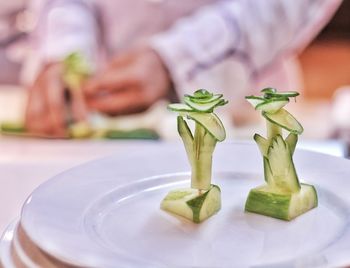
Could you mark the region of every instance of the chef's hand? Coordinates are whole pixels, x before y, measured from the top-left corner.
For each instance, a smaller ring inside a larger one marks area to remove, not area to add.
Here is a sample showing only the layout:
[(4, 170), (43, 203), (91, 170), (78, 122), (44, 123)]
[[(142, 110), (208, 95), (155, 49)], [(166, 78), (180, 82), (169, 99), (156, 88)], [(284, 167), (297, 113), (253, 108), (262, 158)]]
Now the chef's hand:
[(62, 68), (60, 63), (53, 63), (45, 66), (38, 76), (35, 82), (29, 89), (29, 95), (26, 110), (25, 122), (27, 130), (32, 133), (46, 135), (65, 136), (64, 100), (64, 87), (61, 81)]
[(171, 83), (168, 73), (161, 59), (156, 52), (148, 48), (141, 48), (133, 50), (115, 58), (104, 71), (98, 74), (87, 82), (84, 87), (84, 91), (89, 108), (98, 111), (113, 115), (125, 114), (139, 112), (145, 110), (158, 100), (167, 96)]
[[(25, 122), (28, 132), (41, 135), (56, 137), (67, 137), (67, 126), (66, 122), (67, 118), (67, 106), (65, 98), (65, 86), (62, 80), (62, 72), (63, 68), (61, 63), (50, 63), (52, 64), (47, 64), (39, 74), (35, 82), (29, 89), (29, 95), (26, 108)], [(82, 94), (78, 92), (71, 94), (71, 113), (74, 121), (80, 121), (86, 119), (86, 108)]]

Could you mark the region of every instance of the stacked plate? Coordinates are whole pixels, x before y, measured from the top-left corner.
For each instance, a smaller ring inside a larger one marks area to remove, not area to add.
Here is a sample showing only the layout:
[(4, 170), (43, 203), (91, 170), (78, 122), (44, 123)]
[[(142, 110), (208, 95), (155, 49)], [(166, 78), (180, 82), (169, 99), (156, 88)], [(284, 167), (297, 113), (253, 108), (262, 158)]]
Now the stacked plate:
[(222, 208), (219, 213), (201, 224), (196, 224), (169, 214), (159, 209), (159, 203), (170, 189), (189, 186), (189, 169), (183, 148), (178, 144), (158, 144), (142, 147), (123, 156), (114, 156), (85, 164), (65, 172), (49, 180), (34, 191), (24, 204), (20, 219), (8, 227), (2, 237), (0, 248), (1, 263), (4, 268), (39, 267), (213, 267), (336, 267), (350, 265), (350, 194), (350, 161), (343, 159), (306, 151), (297, 151), (295, 155), (296, 165), (300, 177), (315, 185), (319, 195), (319, 206), (294, 220), (289, 222), (244, 212), (244, 205), (249, 189), (263, 183), (262, 161), (255, 145), (248, 143), (227, 143), (218, 147), (214, 157), (213, 179), (222, 189)]

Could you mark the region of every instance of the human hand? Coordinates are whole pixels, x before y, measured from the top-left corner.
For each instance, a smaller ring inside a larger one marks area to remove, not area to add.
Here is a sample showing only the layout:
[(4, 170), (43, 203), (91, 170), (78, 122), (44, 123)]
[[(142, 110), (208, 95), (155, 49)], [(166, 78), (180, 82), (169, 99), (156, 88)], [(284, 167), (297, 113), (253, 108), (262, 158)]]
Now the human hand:
[[(52, 64), (47, 64), (39, 74), (35, 82), (29, 89), (29, 96), (26, 109), (25, 122), (27, 130), (31, 133), (55, 137), (67, 137), (67, 118), (68, 110), (65, 95), (65, 89), (66, 87), (62, 79), (63, 67), (61, 63), (50, 63)], [(80, 90), (71, 90), (70, 115), (74, 121), (80, 121), (86, 119), (86, 108), (83, 96)]]
[(87, 82), (83, 89), (86, 97), (87, 105), (92, 109), (109, 114), (116, 115), (132, 113), (143, 111), (149, 107), (156, 101), (166, 96), (170, 88), (171, 81), (167, 71), (163, 63), (158, 54), (149, 48), (142, 48), (133, 50), (115, 58), (104, 71), (98, 74)]

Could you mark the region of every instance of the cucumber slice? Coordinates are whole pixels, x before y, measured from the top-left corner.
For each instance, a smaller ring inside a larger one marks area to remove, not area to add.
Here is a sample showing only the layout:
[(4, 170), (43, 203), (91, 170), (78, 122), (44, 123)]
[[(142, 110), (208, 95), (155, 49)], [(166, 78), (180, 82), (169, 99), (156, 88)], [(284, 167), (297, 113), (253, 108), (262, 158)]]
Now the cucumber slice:
[(193, 211), (193, 218), (194, 222), (198, 223), (203, 221), (211, 216), (217, 212), (221, 209), (221, 192), (220, 188), (216, 185), (212, 185), (212, 188), (206, 192), (207, 193), (201, 195), (195, 199), (189, 200), (187, 203)]
[(260, 135), (259, 134), (255, 134), (253, 138), (254, 138), (255, 142), (257, 143), (259, 148), (262, 155), (265, 156), (267, 155), (268, 147), (269, 149), (269, 144), (268, 140), (264, 138)]
[[(280, 189), (284, 191), (292, 192), (296, 192), (300, 190), (300, 185), (296, 171), (294, 165), (289, 147), (285, 142), (282, 137), (283, 136), (278, 135), (273, 140), (271, 145), (268, 150), (267, 156), (268, 162), (272, 172), (272, 178), (273, 182), (268, 182), (270, 186), (278, 187)], [(266, 181), (269, 180), (265, 177)]]
[(294, 91), (284, 91), (280, 92), (265, 92), (265, 96), (266, 98), (283, 97), (288, 97), (286, 98), (292, 97), (296, 97), (300, 95), (298, 92)]
[(218, 99), (214, 101), (207, 103), (198, 103), (193, 101), (188, 97), (184, 97), (184, 100), (185, 104), (186, 104), (194, 110), (198, 112), (212, 112), (215, 107), (219, 106), (224, 105), (227, 103), (226, 101), (222, 99)]
[(128, 130), (122, 130), (112, 129), (108, 130), (104, 133), (104, 137), (108, 139), (126, 139), (130, 140), (134, 139), (147, 140), (156, 140), (160, 139), (160, 137), (157, 132), (151, 129), (144, 128), (140, 128), (126, 131)]
[(260, 103), (255, 106), (255, 109), (258, 110), (271, 114), (273, 114), (280, 110), (283, 107), (289, 102), (289, 99), (287, 98), (280, 98), (278, 99), (270, 99), (263, 101), (265, 102)]
[(270, 164), (267, 158), (268, 157), (263, 157), (264, 173), (264, 178), (268, 185), (273, 186), (274, 186), (274, 180)]
[(305, 212), (315, 207), (317, 207), (318, 203), (318, 198), (316, 189), (313, 185), (302, 183), (301, 186), (301, 190), (297, 193), (292, 194), (292, 196), (289, 209), (289, 218), (292, 219)]
[(192, 166), (193, 160), (194, 162), (193, 155), (193, 136), (185, 120), (180, 116), (178, 116), (177, 119), (177, 124), (178, 132), (183, 141), (187, 155)]
[(204, 127), (199, 124), (196, 124), (195, 129), (193, 148), (193, 161), (191, 165), (191, 187), (196, 189), (205, 190), (209, 190), (211, 186), (212, 164), (212, 156), (217, 140), (213, 136), (208, 133)]
[(198, 189), (186, 188), (184, 189), (178, 189), (170, 191), (165, 197), (161, 203), (161, 209), (183, 217), (193, 221), (193, 213), (192, 209), (188, 206), (187, 201), (191, 200), (197, 197), (198, 197)]
[[(269, 150), (270, 145), (267, 139), (264, 138), (258, 134), (254, 134), (254, 139), (258, 145), (259, 148), (261, 153), (264, 158), (264, 171), (265, 181), (271, 185), (275, 185), (272, 172), (271, 167), (269, 162), (268, 153), (272, 153), (272, 150)], [(286, 139), (285, 142), (288, 146), (291, 156), (293, 155), (298, 138), (297, 134), (290, 133)], [(288, 180), (292, 179), (292, 173), (285, 172), (289, 174), (284, 178)], [(299, 187), (293, 183), (292, 182), (292, 187), (294, 189), (298, 189)], [(280, 162), (285, 161), (291, 161), (289, 160), (282, 160), (282, 157)], [(288, 150), (284, 155), (285, 156), (289, 155), (288, 154)], [(294, 178), (294, 182), (299, 181)], [(287, 148), (283, 149), (287, 151)], [(295, 170), (296, 169), (292, 169), (292, 171)], [(291, 188), (289, 185), (288, 188)]]
[(282, 135), (282, 128), (279, 126), (267, 120), (266, 121), (267, 139), (268, 139), (269, 145), (270, 145), (273, 139), (274, 138), (278, 135)]
[(298, 135), (294, 134), (295, 133), (291, 133), (287, 136), (286, 140), (285, 140), (289, 147), (291, 154), (292, 155), (293, 155), (295, 150), (298, 139)]
[(161, 204), (161, 208), (166, 211), (170, 212), (188, 219), (196, 223), (200, 223), (214, 214), (220, 210), (221, 206), (221, 192), (219, 187), (213, 184), (210, 189), (204, 192), (200, 192), (199, 190), (191, 188), (180, 189), (169, 192), (167, 196), (163, 200)]
[(265, 102), (265, 99), (261, 97), (251, 96), (246, 96), (245, 98), (254, 108), (261, 103)]
[(20, 122), (10, 121), (6, 121), (8, 122), (3, 122), (1, 125), (1, 130), (2, 132), (15, 133), (22, 133), (26, 132), (26, 129), (24, 123)]
[(194, 98), (203, 99), (208, 99), (212, 97), (213, 95), (214, 94), (205, 89), (200, 89), (195, 91), (192, 97)]
[(278, 91), (274, 88), (270, 87), (266, 88), (265, 88), (260, 91), (262, 93), (266, 93), (264, 94), (269, 93), (274, 93)]
[(189, 95), (187, 94), (183, 95), (186, 97), (190, 97), (188, 98), (199, 100), (199, 99), (203, 100), (207, 100), (213, 97), (214, 94), (210, 92), (205, 89), (198, 89), (200, 90), (196, 90), (193, 95)]
[(186, 114), (188, 118), (193, 120), (195, 121), (206, 129), (215, 139), (219, 141), (223, 141), (226, 137), (226, 134), (225, 129), (221, 121), (216, 114), (212, 113), (204, 113), (192, 112)]
[(169, 104), (168, 107), (169, 110), (179, 112), (190, 112), (195, 111), (192, 108), (185, 104), (181, 103), (172, 103), (174, 104)]
[(214, 95), (210, 98), (194, 98), (194, 97), (189, 95), (185, 95), (185, 98), (187, 98), (191, 100), (191, 101), (199, 104), (203, 104), (210, 103), (222, 98), (224, 96), (221, 94), (216, 94)]
[(77, 52), (74, 52), (69, 55), (64, 59), (63, 64), (64, 68), (63, 73), (63, 80), (70, 90), (75, 90), (80, 88), (82, 82), (90, 75), (92, 71), (85, 57), (81, 54)]
[(264, 185), (256, 188), (252, 189), (249, 194), (245, 206), (246, 211), (260, 214), (280, 219), (289, 221), (302, 214), (310, 210), (318, 205), (318, 200), (316, 191), (314, 186), (306, 184), (301, 184), (301, 188), (300, 191), (293, 193), (283, 193), (278, 189)]
[(296, 134), (300, 134), (304, 131), (302, 126), (289, 112), (282, 108), (277, 112), (273, 114), (268, 113), (266, 112), (262, 112), (262, 115), (269, 121), (287, 130), (292, 133)]

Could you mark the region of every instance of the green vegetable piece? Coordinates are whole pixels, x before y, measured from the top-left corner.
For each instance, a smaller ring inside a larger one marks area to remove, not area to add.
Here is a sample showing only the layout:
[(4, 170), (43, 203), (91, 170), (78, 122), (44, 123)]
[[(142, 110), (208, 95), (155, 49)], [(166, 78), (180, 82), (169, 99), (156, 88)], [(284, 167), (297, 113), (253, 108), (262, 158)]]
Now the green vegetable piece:
[(194, 97), (189, 95), (185, 95), (184, 99), (185, 98), (189, 98), (192, 102), (199, 104), (204, 104), (211, 103), (217, 100), (222, 98), (224, 96), (221, 94), (215, 94), (210, 98), (194, 98)]
[(277, 112), (289, 102), (289, 99), (287, 98), (281, 98), (277, 99), (270, 99), (263, 101), (265, 102), (260, 103), (255, 106), (255, 109), (261, 111), (271, 114), (275, 113)]
[(264, 156), (263, 158), (264, 170), (264, 178), (267, 184), (271, 186), (274, 186), (274, 179), (272, 171), (268, 158)]
[(161, 208), (166, 211), (170, 212), (188, 219), (195, 223), (199, 223), (203, 221), (213, 215), (220, 210), (221, 206), (221, 192), (219, 187), (215, 185), (211, 185), (210, 189), (203, 192), (199, 192), (198, 190), (191, 188), (174, 190), (168, 193), (161, 203)]
[(272, 98), (287, 97), (287, 98), (291, 97), (295, 97), (299, 96), (299, 93), (295, 91), (285, 91), (281, 92), (265, 92), (265, 97), (268, 98)]
[(185, 121), (182, 116), (178, 116), (177, 118), (177, 122), (178, 132), (183, 141), (188, 158), (192, 166), (194, 165), (195, 158), (193, 158), (194, 154), (193, 149), (194, 151), (193, 142), (194, 139), (190, 129)]
[(171, 111), (180, 112), (190, 112), (194, 111), (193, 108), (192, 108), (186, 104), (180, 103), (173, 103), (168, 105), (168, 109)]
[(276, 188), (270, 188), (266, 186), (262, 186), (252, 189), (249, 194), (245, 206), (245, 210), (249, 212), (260, 214), (279, 219), (289, 221), (306, 212), (318, 206), (318, 200), (316, 191), (314, 186), (306, 184), (301, 184), (301, 191), (294, 193), (285, 193), (281, 192)]
[(253, 96), (246, 96), (245, 98), (254, 108), (258, 105), (266, 101), (265, 100), (265, 99), (261, 97)]
[(93, 131), (88, 123), (84, 122), (80, 122), (76, 123), (70, 124), (68, 129), (69, 131), (69, 136), (72, 138), (81, 139), (85, 138), (89, 138), (92, 135)]
[(273, 182), (271, 186), (278, 187), (278, 188), (288, 192), (296, 192), (300, 190), (300, 185), (299, 181), (294, 165), (292, 158), (292, 154), (290, 151), (289, 147), (283, 139), (279, 134), (273, 141), (268, 150), (267, 156), (267, 160), (271, 168), (272, 174)]
[(254, 138), (255, 142), (257, 143), (261, 153), (263, 156), (267, 156), (267, 152), (270, 144), (268, 140), (264, 138), (260, 135), (259, 134), (255, 134), (253, 138)]
[(222, 99), (218, 99), (214, 101), (206, 103), (201, 103), (193, 102), (189, 97), (185, 97), (184, 100), (184, 102), (196, 112), (202, 112), (211, 113), (215, 107), (220, 106), (227, 104), (227, 102), (226, 101)]
[(226, 134), (225, 129), (221, 121), (217, 115), (213, 113), (199, 113), (191, 112), (193, 113), (188, 113), (187, 116), (188, 118), (193, 120), (197, 123), (204, 127), (209, 134), (213, 136), (216, 140), (221, 142), (222, 141), (226, 138)]
[(148, 129), (140, 128), (141, 129), (136, 129), (127, 131), (119, 130), (107, 130), (104, 135), (105, 135), (105, 138), (110, 139), (127, 139), (125, 140), (132, 139), (151, 140), (159, 140), (160, 138), (159, 134), (153, 130), (152, 129)]
[(286, 140), (285, 140), (289, 147), (291, 154), (292, 155), (293, 155), (295, 150), (298, 139), (298, 135), (294, 133), (290, 133), (287, 137)]
[(210, 92), (205, 89), (200, 89), (196, 91), (195, 90), (193, 97), (200, 99), (208, 99), (212, 97), (213, 95), (214, 94)]
[(287, 111), (284, 109), (280, 109), (279, 111), (273, 114), (262, 112), (262, 115), (269, 121), (274, 124), (287, 130), (292, 133), (296, 134), (300, 134), (303, 132), (303, 128), (301, 124)]
[(276, 89), (271, 87), (268, 87), (263, 89), (259, 92), (266, 94), (273, 93), (275, 93), (277, 90)]
[(91, 74), (91, 70), (89, 65), (87, 61), (83, 56), (83, 55), (77, 52), (75, 52), (70, 54), (64, 59), (63, 64), (64, 68), (63, 69), (63, 80), (66, 84), (70, 90), (75, 90), (80, 88), (82, 82)]
[(15, 133), (22, 133), (26, 132), (26, 129), (24, 123), (20, 122), (10, 121), (6, 121), (8, 122), (3, 122), (1, 125), (1, 130), (2, 132)]
[(211, 182), (211, 178), (212, 158), (212, 154), (215, 148), (216, 141), (210, 134), (206, 133), (205, 129), (200, 125), (196, 123), (194, 138), (186, 122), (182, 117), (178, 117), (178, 130), (181, 137), (185, 146), (186, 152), (190, 163), (192, 168), (191, 177), (191, 187), (197, 189), (206, 190), (210, 188)]
[[(63, 64), (63, 70), (62, 79), (65, 84), (69, 96), (75, 95), (75, 98), (79, 96), (79, 98), (83, 99), (83, 95), (80, 91), (83, 82), (91, 75), (92, 71), (88, 62), (86, 58), (79, 52), (75, 52), (70, 54), (64, 59)], [(92, 132), (89, 125), (86, 121), (73, 122), (73, 125), (69, 125), (69, 135), (74, 138), (86, 138), (91, 136)], [(71, 109), (68, 101), (67, 103), (67, 116), (66, 120), (68, 124), (73, 121), (71, 113)]]

